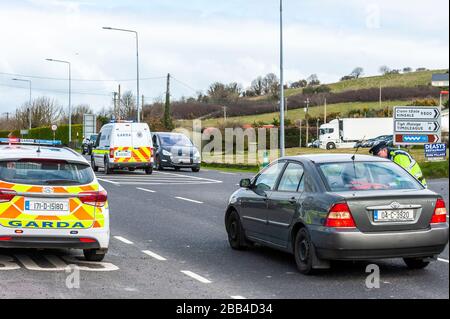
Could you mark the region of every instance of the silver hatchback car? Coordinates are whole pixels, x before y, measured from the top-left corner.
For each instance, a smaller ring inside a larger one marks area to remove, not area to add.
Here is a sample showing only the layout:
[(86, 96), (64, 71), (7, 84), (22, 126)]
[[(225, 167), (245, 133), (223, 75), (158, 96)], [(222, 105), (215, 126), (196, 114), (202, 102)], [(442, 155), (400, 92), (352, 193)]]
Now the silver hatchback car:
[(441, 196), (427, 189), (404, 169), (389, 160), (363, 155), (320, 155), (285, 157), (271, 164), (252, 179), (241, 180), (240, 187), (230, 198), (225, 217), (225, 223), (230, 245), (235, 249), (241, 249), (255, 242), (294, 254), (299, 271), (307, 275), (316, 269), (329, 268), (331, 260), (362, 260), (388, 258), (403, 258), (407, 266), (414, 269), (424, 268), (444, 250), (449, 240), (449, 228), (445, 203)]

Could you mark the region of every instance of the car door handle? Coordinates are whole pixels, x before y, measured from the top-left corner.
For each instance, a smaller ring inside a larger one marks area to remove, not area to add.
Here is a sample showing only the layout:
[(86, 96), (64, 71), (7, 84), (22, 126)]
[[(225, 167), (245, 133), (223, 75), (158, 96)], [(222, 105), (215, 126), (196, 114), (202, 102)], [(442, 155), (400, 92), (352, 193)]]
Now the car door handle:
[(289, 203), (293, 204), (297, 203), (297, 199), (294, 197), (290, 199), (289, 198)]

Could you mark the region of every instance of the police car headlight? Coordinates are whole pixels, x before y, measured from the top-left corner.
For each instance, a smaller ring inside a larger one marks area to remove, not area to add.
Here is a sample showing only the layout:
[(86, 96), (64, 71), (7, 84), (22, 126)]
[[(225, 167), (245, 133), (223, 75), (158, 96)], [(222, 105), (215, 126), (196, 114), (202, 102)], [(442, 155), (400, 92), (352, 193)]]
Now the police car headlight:
[(162, 151), (162, 152), (164, 156), (172, 156), (172, 153), (169, 152), (165, 150)]

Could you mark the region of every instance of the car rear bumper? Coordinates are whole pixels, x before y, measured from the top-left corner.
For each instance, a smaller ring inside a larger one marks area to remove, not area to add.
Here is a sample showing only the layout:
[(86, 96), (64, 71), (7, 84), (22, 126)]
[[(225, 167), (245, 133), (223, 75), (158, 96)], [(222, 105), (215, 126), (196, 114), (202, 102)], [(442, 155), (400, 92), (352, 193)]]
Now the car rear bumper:
[(190, 158), (189, 162), (183, 163), (177, 162), (176, 158), (175, 160), (172, 159), (168, 156), (162, 156), (161, 161), (161, 165), (164, 167), (183, 168), (200, 168), (200, 162), (196, 163), (191, 159)]
[(133, 168), (140, 169), (151, 168), (153, 167), (153, 163), (151, 162), (141, 162), (139, 163), (110, 163), (110, 168), (114, 169), (127, 168)]
[[(110, 231), (106, 228), (92, 229), (81, 229), (77, 230), (71, 229), (54, 229), (50, 230), (36, 229), (19, 229), (24, 232), (20, 234), (15, 233), (18, 229), (12, 228), (0, 227), (0, 248), (47, 248), (45, 249), (62, 248), (89, 249), (109, 249)], [(90, 239), (94, 242), (86, 242), (80, 241), (80, 238), (86, 239)], [(10, 241), (8, 237), (11, 237)]]
[(389, 232), (369, 233), (363, 233), (357, 230), (334, 229), (323, 227), (318, 227), (311, 230), (311, 237), (314, 243), (319, 258), (331, 260), (362, 260), (366, 259), (383, 258), (424, 257), (439, 255), (445, 248), (448, 243), (449, 237), (449, 231), (448, 224), (434, 225), (428, 229), (413, 231)]

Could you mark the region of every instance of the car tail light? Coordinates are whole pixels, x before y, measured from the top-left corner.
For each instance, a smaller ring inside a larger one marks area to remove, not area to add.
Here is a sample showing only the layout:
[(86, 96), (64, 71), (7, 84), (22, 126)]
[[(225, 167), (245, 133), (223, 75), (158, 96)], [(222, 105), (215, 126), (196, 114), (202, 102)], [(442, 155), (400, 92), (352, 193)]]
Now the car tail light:
[(7, 189), (0, 189), (0, 203), (9, 202), (18, 194), (15, 191)]
[(97, 241), (95, 239), (89, 238), (79, 238), (79, 241), (83, 243), (96, 243)]
[(12, 237), (10, 236), (2, 236), (1, 238), (0, 236), (0, 241), (11, 241), (12, 239)]
[(325, 223), (325, 227), (344, 228), (355, 228), (356, 226), (350, 210), (346, 203), (338, 203), (333, 205), (330, 210)]
[(444, 223), (446, 223), (447, 219), (447, 212), (444, 200), (440, 198), (438, 199), (437, 199), (434, 212), (431, 220), (431, 224)]
[(107, 194), (104, 190), (99, 192), (83, 192), (78, 194), (78, 197), (83, 204), (99, 207), (103, 207), (105, 204), (107, 200)]
[(110, 148), (109, 153), (109, 158), (112, 158), (110, 159), (114, 158), (114, 149), (112, 148)]

